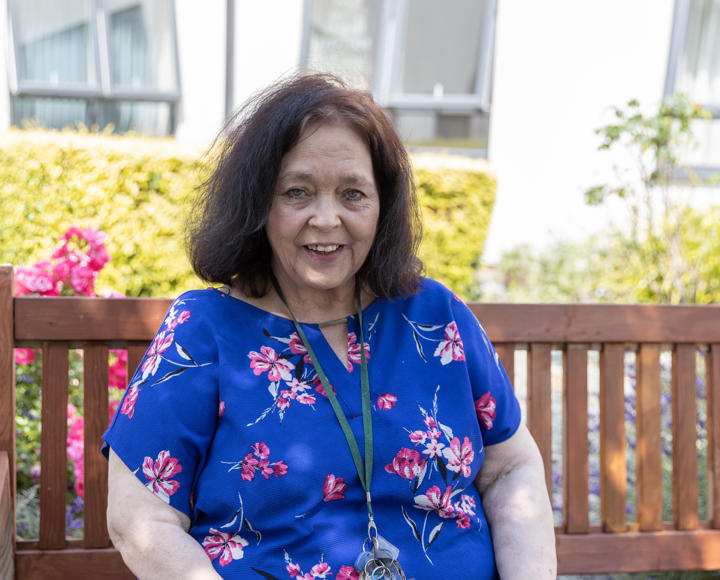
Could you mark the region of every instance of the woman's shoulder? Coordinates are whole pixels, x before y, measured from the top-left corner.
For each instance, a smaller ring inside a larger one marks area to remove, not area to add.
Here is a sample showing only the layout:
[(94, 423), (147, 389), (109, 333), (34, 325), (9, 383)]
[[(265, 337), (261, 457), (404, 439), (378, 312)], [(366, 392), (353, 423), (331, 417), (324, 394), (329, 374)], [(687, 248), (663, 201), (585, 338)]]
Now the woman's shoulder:
[(420, 284), (416, 293), (410, 297), (411, 302), (429, 305), (444, 305), (448, 306), (454, 303), (462, 303), (462, 300), (458, 297), (456, 293), (440, 282), (430, 278), (422, 278)]

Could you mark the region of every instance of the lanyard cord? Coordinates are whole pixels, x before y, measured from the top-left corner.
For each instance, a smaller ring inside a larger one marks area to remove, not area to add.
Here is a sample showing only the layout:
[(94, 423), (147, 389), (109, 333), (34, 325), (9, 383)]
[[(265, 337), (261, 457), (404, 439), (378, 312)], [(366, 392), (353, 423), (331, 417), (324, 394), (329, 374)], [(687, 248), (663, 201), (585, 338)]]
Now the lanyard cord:
[(356, 283), (356, 293), (361, 351), (361, 389), (365, 458), (364, 468), (356, 439), (331, 387), (327, 377), (301, 327), (286, 300), (274, 275), (272, 275), (272, 283), (277, 293), (289, 312), (297, 332), (305, 347), (345, 436), (362, 486), (366, 493), (367, 510), (371, 521), (373, 513), (371, 504), (370, 487), (372, 476), (373, 454), (373, 435), (370, 405), (369, 380), (365, 347), (360, 291), (360, 286)]

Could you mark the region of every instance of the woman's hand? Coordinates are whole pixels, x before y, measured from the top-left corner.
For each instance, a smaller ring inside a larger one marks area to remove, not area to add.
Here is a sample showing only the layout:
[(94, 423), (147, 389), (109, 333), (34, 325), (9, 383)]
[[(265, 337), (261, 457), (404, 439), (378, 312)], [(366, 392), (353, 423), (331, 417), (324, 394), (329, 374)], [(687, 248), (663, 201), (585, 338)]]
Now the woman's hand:
[(109, 457), (108, 502), (107, 517), (109, 534), (116, 549), (120, 551), (125, 563), (140, 580), (164, 579), (171, 578), (194, 580), (216, 580), (221, 578), (215, 571), (203, 549), (187, 532), (190, 526), (190, 520), (185, 514), (168, 505), (144, 487), (111, 448)]
[(506, 441), (485, 448), (486, 457), (475, 484), (482, 497), (484, 509), (492, 535), (498, 571), (502, 580), (527, 579), (555, 579), (557, 569), (553, 517), (545, 481), (542, 459), (534, 440), (525, 425), (521, 424), (516, 433)]

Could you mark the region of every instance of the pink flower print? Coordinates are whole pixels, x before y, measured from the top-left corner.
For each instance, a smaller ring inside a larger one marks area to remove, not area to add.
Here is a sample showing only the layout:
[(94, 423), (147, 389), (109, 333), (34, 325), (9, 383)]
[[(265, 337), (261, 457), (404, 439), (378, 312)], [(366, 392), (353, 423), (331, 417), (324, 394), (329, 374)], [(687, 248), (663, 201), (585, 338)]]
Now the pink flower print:
[(413, 479), (419, 475), (425, 467), (426, 462), (418, 452), (412, 449), (402, 448), (394, 458), (392, 463), (385, 466), (385, 470), (389, 473), (393, 473), (409, 480)]
[(328, 574), (331, 574), (331, 568), (326, 562), (322, 562), (315, 565), (311, 568), (310, 575), (314, 578), (326, 578)]
[(265, 459), (262, 459), (257, 462), (256, 468), (266, 480), (269, 479), (269, 476), (274, 474), (274, 469), (269, 465), (269, 461)]
[(346, 565), (341, 567), (336, 577), (336, 580), (359, 580), (359, 572), (352, 566)]
[(273, 464), (273, 469), (275, 477), (280, 477), (286, 474), (288, 470), (288, 467), (281, 459)]
[(255, 468), (259, 461), (254, 457), (252, 453), (248, 453), (241, 462), (241, 479), (248, 481), (252, 481), (255, 476)]
[(490, 391), (488, 391), (475, 402), (475, 408), (478, 418), (487, 431), (493, 427), (493, 422), (496, 416), (496, 402), (495, 398), (491, 396)]
[(190, 311), (186, 310), (182, 312), (176, 316), (176, 312), (173, 308), (168, 318), (167, 325), (169, 330), (174, 330), (177, 326), (182, 324), (186, 322), (190, 317)]
[(248, 541), (238, 535), (233, 535), (210, 527), (210, 535), (204, 538), (202, 544), (209, 558), (213, 560), (219, 557), (219, 562), (220, 566), (224, 566), (237, 559), (242, 559), (244, 555), (243, 548), (248, 545)]
[(410, 440), (417, 446), (419, 444), (423, 444), (427, 437), (426, 431), (418, 430), (410, 433), (409, 436)]
[(277, 404), (279, 409), (285, 409), (289, 407), (290, 403), (289, 396), (290, 398), (290, 391), (281, 391), (281, 396), (277, 400)]
[(432, 416), (428, 415), (424, 418), (424, 421), (425, 425), (429, 428), (433, 428), (437, 427), (437, 422)]
[(260, 459), (268, 459), (270, 452), (269, 447), (263, 442), (256, 442), (252, 447), (254, 455)]
[(463, 476), (468, 477), (471, 472), (471, 464), (474, 458), (474, 453), (471, 442), (466, 435), (461, 447), (459, 437), (454, 437), (449, 446), (442, 451), (447, 461), (447, 469), (456, 472), (461, 472)]
[(290, 577), (294, 578), (298, 576), (298, 575), (302, 573), (301, 570), (300, 565), (296, 563), (291, 562), (286, 565), (286, 569)]
[(291, 353), (296, 354), (301, 354), (305, 355), (303, 359), (305, 363), (312, 364), (311, 358), (307, 353), (307, 349), (300, 338), (296, 332), (295, 332), (290, 335), (290, 339), (289, 346)]
[(464, 513), (471, 516), (476, 515), (475, 509), (476, 505), (475, 500), (470, 496), (465, 494), (461, 494), (461, 501), (456, 503), (455, 506), (456, 511), (460, 513)]
[(163, 450), (158, 455), (154, 463), (151, 457), (145, 457), (142, 468), (143, 473), (148, 480), (146, 487), (165, 502), (169, 504), (169, 496), (174, 494), (180, 488), (180, 482), (170, 479), (181, 472), (182, 468), (177, 459), (170, 456), (169, 450)]
[(316, 397), (314, 395), (307, 393), (302, 393), (298, 395), (296, 399), (299, 403), (309, 405), (314, 405), (316, 401)]
[(156, 336), (151, 345), (144, 361), (141, 366), (142, 374), (142, 378), (146, 379), (148, 375), (154, 375), (158, 368), (162, 359), (162, 354), (170, 347), (173, 342), (174, 337), (174, 333), (171, 332), (166, 334), (166, 331), (162, 331)]
[(427, 431), (427, 435), (430, 440), (437, 441), (442, 436), (442, 432), (437, 428), (433, 427)]
[(442, 365), (446, 365), (453, 361), (465, 361), (463, 345), (456, 323), (453, 321), (446, 326), (445, 331), (445, 339), (440, 342), (434, 353), (434, 356), (439, 356)]
[(471, 521), (468, 515), (464, 514), (460, 514), (457, 518), (456, 520), (456, 524), (458, 528), (463, 529), (468, 529), (470, 526)]
[(426, 443), (425, 448), (422, 452), (423, 455), (427, 455), (429, 459), (442, 456), (443, 452), (443, 448), (445, 448), (445, 444), (441, 443), (436, 439), (431, 439)]
[(134, 408), (136, 401), (138, 397), (139, 391), (137, 384), (132, 384), (128, 389), (123, 401), (120, 413), (126, 415), (130, 420), (134, 414)]
[(267, 371), (269, 380), (273, 382), (277, 382), (281, 380), (291, 381), (291, 372), (294, 368), (292, 364), (287, 360), (279, 357), (273, 348), (262, 345), (260, 354), (255, 351), (251, 351), (248, 356), (252, 361), (250, 365), (255, 375), (260, 375)]
[[(326, 393), (323, 385), (318, 376), (316, 375), (313, 379), (312, 384), (313, 382), (314, 390), (323, 396), (327, 398), (327, 394)], [(333, 394), (337, 395), (338, 394), (330, 382), (329, 384)]]
[(225, 411), (226, 406), (224, 401), (221, 400), (219, 403), (218, 412), (218, 418), (222, 418), (223, 415)]
[(332, 474), (327, 474), (323, 486), (323, 500), (325, 502), (344, 499), (344, 492), (346, 491), (347, 487), (342, 477), (337, 477)]
[[(357, 336), (353, 333), (348, 333), (348, 361), (347, 365), (348, 371), (352, 372), (353, 368), (352, 363), (361, 364), (362, 360), (361, 351), (361, 345), (357, 341)], [(364, 343), (365, 349), (366, 360), (370, 360), (370, 352), (369, 343)]]
[(379, 409), (386, 410), (392, 409), (395, 405), (397, 401), (397, 396), (390, 393), (386, 393), (386, 394), (379, 396), (377, 400), (377, 405)]
[(433, 486), (427, 490), (426, 495), (419, 495), (415, 497), (416, 508), (422, 509), (428, 511), (433, 511), (443, 518), (451, 518), (455, 515), (451, 500), (452, 487), (448, 486), (443, 494), (438, 486)]

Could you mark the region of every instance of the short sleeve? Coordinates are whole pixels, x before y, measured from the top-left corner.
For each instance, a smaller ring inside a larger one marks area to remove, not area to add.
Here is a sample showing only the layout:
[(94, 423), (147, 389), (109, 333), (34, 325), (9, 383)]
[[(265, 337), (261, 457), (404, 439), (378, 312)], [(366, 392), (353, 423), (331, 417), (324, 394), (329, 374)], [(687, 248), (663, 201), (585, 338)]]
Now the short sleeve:
[(520, 406), (509, 379), (495, 350), (480, 323), (470, 309), (460, 299), (455, 299), (453, 307), (460, 337), (462, 341), (472, 388), (475, 409), (479, 422), (485, 445), (493, 445), (504, 441), (514, 434), (519, 426), (521, 418)]
[(215, 431), (218, 413), (217, 350), (208, 315), (203, 309), (202, 294), (195, 292), (183, 294), (174, 302), (132, 379), (109, 427), (104, 436), (103, 453), (108, 457), (110, 447), (142, 483), (152, 492), (173, 507), (190, 516), (193, 490), (197, 476), (203, 465)]

